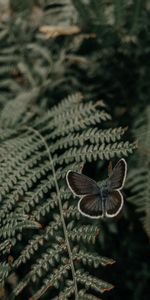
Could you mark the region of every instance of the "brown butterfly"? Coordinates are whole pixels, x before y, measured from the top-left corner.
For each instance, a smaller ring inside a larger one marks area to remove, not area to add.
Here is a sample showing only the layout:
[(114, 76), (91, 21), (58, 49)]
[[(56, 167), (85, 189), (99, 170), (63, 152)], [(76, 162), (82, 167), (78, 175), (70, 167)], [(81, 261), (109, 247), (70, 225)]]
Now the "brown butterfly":
[(67, 183), (70, 189), (76, 196), (80, 197), (78, 204), (78, 209), (82, 215), (95, 219), (106, 217), (110, 218), (114, 217), (118, 215), (123, 206), (124, 201), (123, 196), (121, 191), (124, 185), (126, 177), (127, 169), (127, 165), (126, 161), (122, 157), (118, 162), (113, 169), (110, 177), (106, 180), (105, 184), (99, 187), (96, 182), (87, 176), (70, 170), (67, 173), (66, 177)]

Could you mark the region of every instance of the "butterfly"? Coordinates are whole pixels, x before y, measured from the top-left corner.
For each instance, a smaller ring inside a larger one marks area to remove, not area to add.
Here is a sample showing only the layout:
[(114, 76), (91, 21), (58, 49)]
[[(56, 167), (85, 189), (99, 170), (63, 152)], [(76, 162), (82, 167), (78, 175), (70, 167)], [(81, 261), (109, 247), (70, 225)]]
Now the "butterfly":
[(111, 176), (107, 179), (103, 185), (99, 187), (96, 182), (87, 176), (70, 170), (67, 172), (66, 179), (68, 186), (74, 195), (80, 197), (78, 204), (78, 209), (81, 214), (87, 217), (95, 219), (106, 217), (111, 218), (117, 216), (121, 210), (123, 206), (124, 201), (123, 196), (121, 191), (124, 185), (126, 177), (127, 171), (127, 165), (126, 161), (122, 157), (118, 162), (113, 169)]

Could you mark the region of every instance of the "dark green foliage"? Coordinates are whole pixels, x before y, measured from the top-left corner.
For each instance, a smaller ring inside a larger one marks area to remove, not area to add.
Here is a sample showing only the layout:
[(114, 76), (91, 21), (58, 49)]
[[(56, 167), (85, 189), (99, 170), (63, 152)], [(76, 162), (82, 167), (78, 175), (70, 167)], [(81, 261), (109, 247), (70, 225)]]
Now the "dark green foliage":
[(141, 113), (141, 117), (135, 122), (135, 126), (134, 133), (137, 138), (138, 150), (135, 159), (133, 159), (134, 167), (129, 174), (128, 183), (128, 187), (131, 191), (131, 195), (129, 199), (136, 207), (137, 212), (140, 214), (143, 225), (149, 237), (150, 235), (150, 178), (149, 174), (150, 162), (150, 106), (147, 106), (146, 110)]
[[(0, 299), (46, 299), (74, 299), (76, 284), (78, 288), (78, 300), (97, 300), (100, 296), (104, 299), (116, 299), (146, 300), (150, 298), (147, 289), (150, 276), (147, 260), (149, 247), (138, 218), (140, 217), (149, 236), (149, 105), (150, 87), (149, 82), (150, 66), (149, 61), (150, 29), (149, 16), (150, 10), (148, 1), (138, 1), (56, 0), (45, 0), (23, 1), (16, 0), (8, 2), (8, 8), (0, 17), (0, 176), (0, 278), (3, 286), (0, 290)], [(139, 139), (137, 152), (128, 157), (128, 179), (126, 193), (127, 198), (120, 221), (91, 222), (80, 216), (77, 207), (77, 199), (71, 195), (65, 180), (66, 172), (70, 169), (81, 171), (84, 165), (87, 172), (92, 178), (94, 171), (98, 180), (104, 179), (107, 168), (106, 161), (132, 153), (136, 143), (130, 144), (125, 136), (128, 132), (133, 139)], [(117, 288), (101, 296), (100, 292), (111, 289), (114, 284)], [(112, 267), (102, 267), (114, 263), (114, 259), (118, 262)], [(144, 131), (143, 141), (139, 135)], [(135, 204), (130, 206), (128, 199)], [(132, 126), (137, 128), (133, 134)], [(78, 91), (82, 93), (73, 94)]]
[[(97, 224), (83, 225), (77, 210), (77, 200), (73, 198), (66, 184), (65, 179), (66, 172), (70, 169), (77, 170), (87, 161), (109, 159), (115, 156), (121, 157), (133, 152), (134, 145), (121, 141), (125, 129), (120, 128), (104, 130), (99, 130), (97, 126), (109, 120), (110, 116), (105, 109), (104, 103), (100, 101), (95, 104), (85, 101), (79, 92), (66, 99), (32, 123), (32, 127), (23, 122), (16, 131), (4, 127), (5, 135), (1, 135), (1, 208), (0, 214), (1, 220), (1, 236), (3, 243), (3, 253), (13, 253), (14, 259), (11, 268), (6, 261), (4, 266), (7, 271), (2, 271), (1, 279), (4, 283), (13, 271), (19, 276), (16, 284), (11, 293), (11, 300), (22, 293), (25, 288), (34, 299), (39, 299), (47, 289), (56, 289), (55, 293), (59, 293), (60, 285), (66, 298), (73, 293), (77, 297), (79, 288), (78, 283), (86, 289), (90, 288), (100, 292), (111, 289), (111, 285), (80, 270), (83, 265), (92, 265), (97, 268), (100, 264), (104, 265), (113, 263), (113, 260), (101, 257), (91, 252), (85, 251), (84, 244), (94, 243), (99, 231)], [(25, 235), (24, 228), (35, 227), (40, 223), (42, 228), (35, 233)], [(15, 124), (16, 116), (8, 114), (11, 124)], [(69, 286), (60, 283), (64, 277), (69, 279)], [(26, 265), (25, 272), (20, 273), (19, 269)], [(37, 286), (31, 288), (33, 281)], [(7, 249), (10, 242), (12, 249)], [(25, 220), (28, 213), (29, 221)]]

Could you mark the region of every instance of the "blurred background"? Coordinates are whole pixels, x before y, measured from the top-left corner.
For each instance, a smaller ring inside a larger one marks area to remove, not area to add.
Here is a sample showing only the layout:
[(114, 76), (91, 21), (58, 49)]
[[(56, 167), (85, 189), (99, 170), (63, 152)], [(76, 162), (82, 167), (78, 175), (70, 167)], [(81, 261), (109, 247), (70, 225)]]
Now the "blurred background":
[[(49, 109), (63, 98), (70, 94), (79, 91), (88, 98), (95, 100), (102, 99), (105, 103), (112, 116), (111, 127), (119, 126), (126, 127), (126, 137), (137, 144), (137, 149), (133, 155), (127, 159), (128, 167), (128, 174), (125, 189), (125, 205), (122, 215), (114, 220), (101, 222), (101, 233), (96, 247), (101, 254), (117, 260), (113, 266), (95, 271), (105, 280), (115, 285), (113, 290), (103, 295), (103, 299), (114, 299), (148, 300), (150, 293), (150, 250), (149, 246), (150, 228), (150, 86), (150, 1), (134, 0), (121, 0), (107, 1), (98, 0), (0, 0), (0, 123), (9, 122), (6, 117), (11, 104), (25, 103), (30, 109), (30, 113), (35, 110), (40, 111)], [(99, 178), (99, 164), (87, 165), (85, 167), (85, 173), (92, 177)]]

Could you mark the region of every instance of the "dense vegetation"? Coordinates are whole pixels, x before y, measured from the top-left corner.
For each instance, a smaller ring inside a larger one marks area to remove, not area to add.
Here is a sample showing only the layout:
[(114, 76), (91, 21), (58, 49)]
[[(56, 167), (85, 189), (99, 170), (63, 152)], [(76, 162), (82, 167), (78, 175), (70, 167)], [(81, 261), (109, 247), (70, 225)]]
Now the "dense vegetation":
[[(150, 261), (149, 247), (150, 227), (150, 106), (149, 102), (150, 92), (149, 78), (150, 72), (149, 52), (150, 48), (150, 1), (132, 0), (103, 1), (91, 0), (24, 0), (0, 1), (0, 36), (0, 178), (0, 299), (9, 300), (46, 299), (82, 299), (115, 299), (148, 300), (150, 272), (148, 265)], [(109, 161), (114, 165), (121, 156), (125, 158), (128, 164), (128, 174), (125, 186), (125, 204), (122, 212), (117, 218), (109, 220), (91, 220), (80, 215), (77, 209), (78, 199), (71, 194), (66, 183), (65, 176), (69, 169), (80, 171), (100, 182), (107, 178), (110, 167)]]

